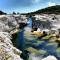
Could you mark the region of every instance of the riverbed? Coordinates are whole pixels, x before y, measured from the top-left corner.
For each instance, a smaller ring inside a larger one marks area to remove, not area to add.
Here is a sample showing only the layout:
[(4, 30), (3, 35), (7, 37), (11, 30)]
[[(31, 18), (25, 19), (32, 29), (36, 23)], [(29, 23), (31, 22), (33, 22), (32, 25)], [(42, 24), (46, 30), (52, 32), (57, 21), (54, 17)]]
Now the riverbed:
[[(58, 43), (54, 42), (52, 42), (48, 39), (49, 40), (45, 40), (40, 38), (41, 39), (37, 38), (34, 34), (33, 36), (31, 31), (32, 29), (32, 19), (30, 18), (29, 17), (28, 24), (26, 27), (22, 28), (20, 32), (18, 33), (17, 42), (16, 41), (17, 44), (16, 45), (18, 49), (22, 50), (23, 53), (25, 50), (28, 51), (29, 58), (28, 59), (29, 60), (39, 60), (43, 59), (43, 58), (48, 56), (51, 55), (55, 56), (58, 60), (60, 60), (60, 51), (59, 53), (60, 48), (58, 48)], [(26, 60), (27, 60), (27, 59), (26, 59)]]

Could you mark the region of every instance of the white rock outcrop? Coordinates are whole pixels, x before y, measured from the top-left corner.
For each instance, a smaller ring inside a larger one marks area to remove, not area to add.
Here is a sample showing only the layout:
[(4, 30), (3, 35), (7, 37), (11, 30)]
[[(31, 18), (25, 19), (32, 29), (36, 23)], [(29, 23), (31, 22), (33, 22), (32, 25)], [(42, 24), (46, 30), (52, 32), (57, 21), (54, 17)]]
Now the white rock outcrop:
[(41, 60), (57, 60), (57, 58), (53, 56), (49, 56), (43, 59)]
[(13, 45), (10, 39), (11, 39), (9, 33), (5, 32), (0, 32), (0, 60), (22, 60), (20, 57), (20, 55), (22, 52), (14, 47), (13, 46)]
[(22, 52), (13, 46), (12, 42), (11, 41), (11, 33), (10, 35), (11, 30), (13, 30), (16, 26), (18, 24), (15, 18), (15, 17), (8, 15), (3, 15), (1, 16), (0, 17), (0, 60), (23, 60), (20, 56), (20, 55)]

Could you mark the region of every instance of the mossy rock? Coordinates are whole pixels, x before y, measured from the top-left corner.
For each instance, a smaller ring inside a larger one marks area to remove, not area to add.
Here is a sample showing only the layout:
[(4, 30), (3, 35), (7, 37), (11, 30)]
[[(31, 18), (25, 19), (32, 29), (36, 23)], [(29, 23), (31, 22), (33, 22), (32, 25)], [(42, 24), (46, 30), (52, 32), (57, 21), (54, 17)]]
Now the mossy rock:
[(36, 37), (28, 32), (29, 33), (24, 34), (25, 39), (28, 40), (34, 40), (38, 37)]
[(36, 45), (36, 46), (41, 44), (45, 41), (38, 41), (35, 43), (33, 44)]
[(60, 42), (60, 38), (58, 38), (59, 43)]
[(46, 55), (47, 53), (47, 51), (43, 50), (39, 50), (39, 54)]
[(30, 47), (29, 48), (25, 49), (31, 53), (40, 54), (42, 54), (43, 55), (47, 53), (45, 50), (38, 50), (34, 48)]
[(48, 35), (42, 38), (42, 39), (46, 40), (50, 39), (52, 35)]
[(51, 41), (55, 41), (59, 39), (57, 37), (53, 37), (52, 36)]
[(37, 41), (38, 44), (40, 44), (44, 42), (45, 41)]

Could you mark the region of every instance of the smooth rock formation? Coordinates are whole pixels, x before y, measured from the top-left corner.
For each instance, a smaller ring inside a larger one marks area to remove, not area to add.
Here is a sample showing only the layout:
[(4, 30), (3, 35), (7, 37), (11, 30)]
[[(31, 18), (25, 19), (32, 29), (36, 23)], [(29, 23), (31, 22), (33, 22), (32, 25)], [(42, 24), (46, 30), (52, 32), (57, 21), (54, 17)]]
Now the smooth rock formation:
[(57, 60), (57, 58), (53, 56), (49, 56), (43, 59), (41, 60)]

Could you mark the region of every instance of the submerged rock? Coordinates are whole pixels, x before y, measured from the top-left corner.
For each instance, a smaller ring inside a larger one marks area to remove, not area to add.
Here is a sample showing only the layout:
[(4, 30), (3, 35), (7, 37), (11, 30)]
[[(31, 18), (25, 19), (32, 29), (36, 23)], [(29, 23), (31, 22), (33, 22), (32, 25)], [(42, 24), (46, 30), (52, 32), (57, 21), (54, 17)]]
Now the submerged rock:
[(44, 58), (42, 57), (44, 56), (38, 56), (34, 54), (30, 54), (30, 56), (28, 60), (56, 60), (58, 59), (54, 56), (52, 56), (50, 55)]
[(12, 30), (15, 30), (17, 25), (18, 25), (18, 24), (14, 16), (10, 15), (3, 15), (1, 16), (0, 17), (0, 60), (22, 60), (24, 59), (20, 58), (20, 56), (22, 52), (15, 47), (13, 45), (11, 41), (12, 37), (11, 39), (11, 33), (9, 32), (13, 31), (12, 34), (15, 32)]

